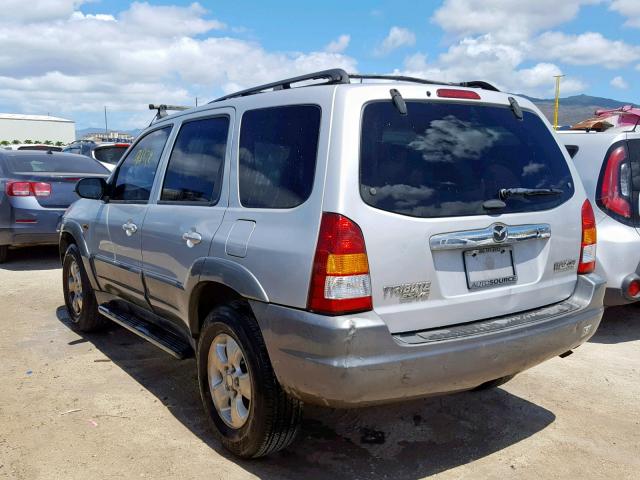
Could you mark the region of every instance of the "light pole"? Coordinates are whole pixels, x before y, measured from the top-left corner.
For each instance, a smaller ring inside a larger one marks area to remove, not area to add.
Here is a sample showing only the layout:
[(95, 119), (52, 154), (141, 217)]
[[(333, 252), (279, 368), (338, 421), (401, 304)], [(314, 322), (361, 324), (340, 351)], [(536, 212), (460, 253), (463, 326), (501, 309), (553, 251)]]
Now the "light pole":
[(555, 81), (555, 94), (554, 117), (554, 130), (558, 130), (558, 120), (559, 106), (560, 84), (560, 79), (566, 75), (554, 75)]

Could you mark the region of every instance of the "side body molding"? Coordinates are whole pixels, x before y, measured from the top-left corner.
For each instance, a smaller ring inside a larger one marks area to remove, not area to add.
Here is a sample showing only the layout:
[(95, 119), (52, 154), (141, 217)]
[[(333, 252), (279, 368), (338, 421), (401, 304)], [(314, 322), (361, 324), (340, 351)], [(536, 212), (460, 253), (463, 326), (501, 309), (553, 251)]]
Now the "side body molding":
[(236, 262), (221, 258), (214, 258), (210, 257), (205, 259), (200, 274), (200, 282), (216, 282), (231, 288), (247, 299), (256, 300), (267, 303), (269, 302), (267, 294), (257, 278), (245, 267)]

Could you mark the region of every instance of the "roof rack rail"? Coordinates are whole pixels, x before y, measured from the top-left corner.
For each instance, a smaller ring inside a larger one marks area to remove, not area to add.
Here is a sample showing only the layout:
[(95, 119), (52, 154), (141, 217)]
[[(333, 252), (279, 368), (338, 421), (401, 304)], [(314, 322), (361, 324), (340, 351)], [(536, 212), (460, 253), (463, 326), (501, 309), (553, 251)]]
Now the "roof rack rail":
[(340, 84), (347, 84), (351, 83), (351, 79), (370, 80), (382, 80), (401, 81), (421, 84), (458, 86), (470, 88), (477, 88), (494, 91), (500, 90), (488, 82), (482, 81), (469, 81), (456, 83), (437, 81), (408, 76), (396, 75), (368, 74), (349, 74), (342, 69), (331, 69), (325, 70), (261, 85), (223, 96), (208, 103), (213, 103), (254, 94), (261, 93), (267, 90), (277, 90), (290, 89), (293, 84), (308, 81), (324, 79), (326, 81), (325, 85)]
[(432, 81), (432, 80), (418, 78), (416, 77), (396, 75), (370, 74), (349, 74), (349, 77), (354, 79), (369, 80), (385, 80), (402, 81), (414, 83), (425, 84), (439, 84), (454, 85), (447, 82)]
[(215, 99), (211, 103), (217, 102), (229, 99), (260, 93), (266, 90), (279, 90), (291, 88), (291, 84), (309, 81), (323, 79), (327, 80), (326, 84), (345, 84), (350, 83), (349, 76), (343, 69), (330, 69), (287, 79), (258, 86), (247, 89)]
[(157, 114), (151, 123), (152, 123), (168, 116), (168, 111), (183, 111), (192, 108), (188, 106), (183, 106), (160, 104), (149, 104), (148, 106), (150, 110), (157, 110)]
[(493, 85), (484, 81), (468, 81), (457, 83), (431, 80), (408, 76), (396, 75), (362, 74), (349, 74), (349, 77), (355, 79), (368, 79), (389, 80), (400, 81), (423, 84), (433, 84), (455, 86), (460, 86), (470, 88), (477, 88), (494, 91), (498, 91), (500, 90)]
[(493, 91), (500, 92), (500, 90), (492, 84), (485, 81), (480, 81), (477, 80), (473, 81), (465, 81), (458, 84), (460, 86), (471, 88), (478, 88)]

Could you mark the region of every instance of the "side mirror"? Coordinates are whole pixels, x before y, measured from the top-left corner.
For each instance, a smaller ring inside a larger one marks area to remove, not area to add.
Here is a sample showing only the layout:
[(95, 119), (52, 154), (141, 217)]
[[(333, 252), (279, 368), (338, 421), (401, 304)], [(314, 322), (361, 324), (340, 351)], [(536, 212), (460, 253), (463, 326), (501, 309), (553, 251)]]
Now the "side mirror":
[(107, 184), (104, 178), (94, 177), (82, 179), (76, 183), (75, 191), (79, 197), (89, 199), (100, 200), (105, 196), (107, 189)]

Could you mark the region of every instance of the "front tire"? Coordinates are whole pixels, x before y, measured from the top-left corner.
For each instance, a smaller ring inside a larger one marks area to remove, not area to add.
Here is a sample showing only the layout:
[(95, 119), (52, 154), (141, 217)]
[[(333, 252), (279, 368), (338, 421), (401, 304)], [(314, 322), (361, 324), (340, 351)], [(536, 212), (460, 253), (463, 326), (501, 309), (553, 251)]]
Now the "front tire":
[(247, 304), (239, 301), (214, 308), (206, 318), (199, 338), (197, 352), (197, 365), (201, 398), (212, 429), (223, 446), (239, 457), (246, 458), (261, 457), (285, 448), (293, 442), (298, 429), (302, 412), (302, 402), (287, 395), (278, 382), (272, 368), (260, 329)]
[(103, 327), (107, 321), (99, 314), (94, 291), (92, 288), (84, 268), (80, 253), (77, 246), (73, 244), (67, 248), (63, 261), (62, 275), (63, 277), (63, 288), (66, 308), (75, 327), (82, 332), (89, 332), (97, 330)]
[(2, 263), (6, 262), (8, 255), (8, 246), (6, 245), (0, 245), (0, 263)]

